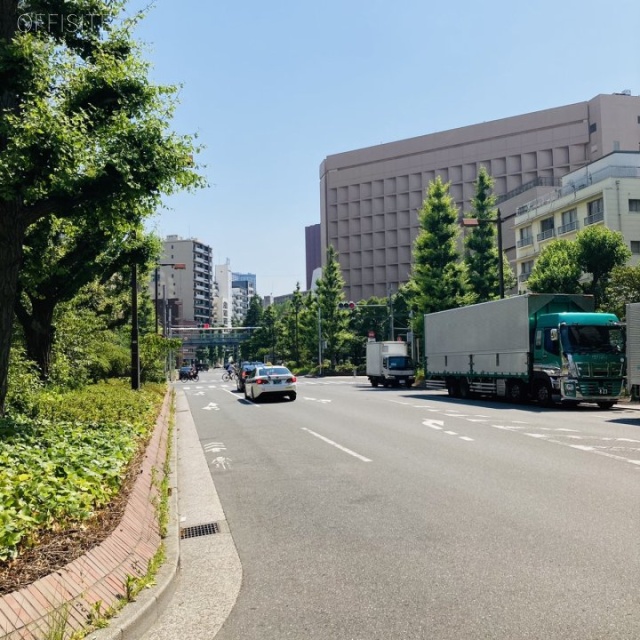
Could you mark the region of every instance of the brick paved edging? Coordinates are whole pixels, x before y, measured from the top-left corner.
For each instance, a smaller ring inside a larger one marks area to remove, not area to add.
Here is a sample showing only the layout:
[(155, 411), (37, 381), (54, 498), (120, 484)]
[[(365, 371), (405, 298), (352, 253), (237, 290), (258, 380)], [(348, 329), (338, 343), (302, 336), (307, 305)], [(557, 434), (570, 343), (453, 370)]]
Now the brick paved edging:
[(99, 601), (102, 614), (111, 607), (117, 608), (126, 595), (127, 576), (139, 577), (146, 574), (148, 563), (159, 549), (161, 542), (155, 505), (160, 498), (158, 485), (163, 476), (167, 451), (172, 395), (171, 389), (166, 394), (160, 415), (145, 454), (141, 469), (132, 491), (122, 519), (115, 531), (103, 542), (62, 569), (39, 580), (24, 588), (0, 598), (0, 629), (3, 640), (42, 640), (59, 619), (67, 619), (67, 634), (88, 628), (88, 618)]

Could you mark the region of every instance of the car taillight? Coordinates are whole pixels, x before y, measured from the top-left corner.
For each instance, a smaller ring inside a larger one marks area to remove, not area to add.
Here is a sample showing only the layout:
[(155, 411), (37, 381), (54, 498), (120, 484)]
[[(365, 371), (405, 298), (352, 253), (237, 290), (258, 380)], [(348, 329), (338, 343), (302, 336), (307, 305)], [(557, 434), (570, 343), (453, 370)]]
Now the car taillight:
[(247, 371), (243, 371), (242, 373), (242, 377), (245, 378), (247, 377)]
[(265, 384), (267, 381), (263, 379), (257, 379), (256, 382), (256, 384)]
[(294, 376), (293, 376), (287, 379), (288, 384), (289, 383), (293, 383), (297, 382), (297, 378)]

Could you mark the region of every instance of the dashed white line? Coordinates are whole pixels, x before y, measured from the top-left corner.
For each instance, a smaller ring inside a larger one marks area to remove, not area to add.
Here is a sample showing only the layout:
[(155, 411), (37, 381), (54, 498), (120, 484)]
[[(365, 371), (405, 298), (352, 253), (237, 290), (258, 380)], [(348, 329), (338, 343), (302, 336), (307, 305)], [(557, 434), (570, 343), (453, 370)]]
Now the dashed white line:
[(372, 460), (353, 451), (313, 431), (307, 428), (302, 428), (302, 430), (306, 431), (312, 435), (335, 447), (344, 452), (364, 462), (371, 462)]

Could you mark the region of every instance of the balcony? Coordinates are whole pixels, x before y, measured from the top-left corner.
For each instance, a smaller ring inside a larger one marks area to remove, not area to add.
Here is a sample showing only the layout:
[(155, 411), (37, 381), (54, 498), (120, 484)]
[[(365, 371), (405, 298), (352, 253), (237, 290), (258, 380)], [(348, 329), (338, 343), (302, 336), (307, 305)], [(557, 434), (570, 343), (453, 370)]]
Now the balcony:
[(558, 235), (569, 233), (569, 232), (577, 230), (578, 226), (578, 221), (576, 220), (561, 226), (559, 227), (558, 228)]
[(554, 237), (555, 233), (555, 229), (554, 228), (550, 228), (545, 230), (538, 234), (537, 235), (537, 242), (541, 242), (547, 239)]
[(585, 218), (584, 219), (584, 226), (588, 226), (594, 224), (598, 222), (603, 221), (604, 217), (604, 212), (597, 212)]
[(520, 248), (534, 244), (533, 243), (533, 236), (528, 236), (520, 239), (517, 243), (517, 247)]

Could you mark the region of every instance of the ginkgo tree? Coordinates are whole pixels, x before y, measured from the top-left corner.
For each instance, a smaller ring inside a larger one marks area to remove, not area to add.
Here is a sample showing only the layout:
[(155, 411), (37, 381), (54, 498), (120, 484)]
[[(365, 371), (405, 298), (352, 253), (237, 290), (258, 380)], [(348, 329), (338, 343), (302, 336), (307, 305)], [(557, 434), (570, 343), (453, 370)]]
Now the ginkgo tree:
[(175, 105), (176, 88), (153, 85), (148, 78), (148, 68), (131, 33), (136, 19), (124, 19), (124, 2), (101, 0), (0, 0), (0, 416), (4, 411), (13, 317), (28, 228), (52, 216), (68, 221), (94, 221), (97, 227), (122, 231), (122, 225), (138, 225), (159, 207), (163, 195), (203, 184), (193, 160), (196, 150), (192, 137), (174, 134), (169, 125)]

